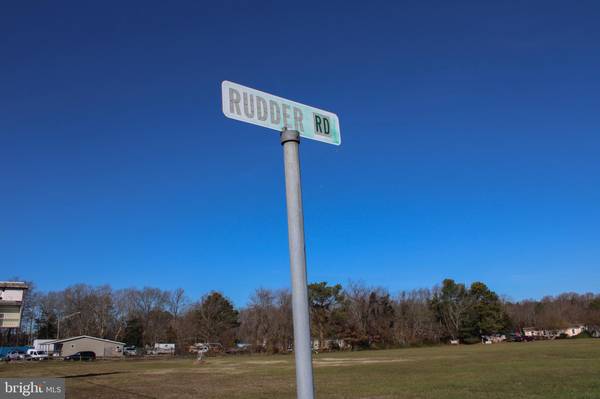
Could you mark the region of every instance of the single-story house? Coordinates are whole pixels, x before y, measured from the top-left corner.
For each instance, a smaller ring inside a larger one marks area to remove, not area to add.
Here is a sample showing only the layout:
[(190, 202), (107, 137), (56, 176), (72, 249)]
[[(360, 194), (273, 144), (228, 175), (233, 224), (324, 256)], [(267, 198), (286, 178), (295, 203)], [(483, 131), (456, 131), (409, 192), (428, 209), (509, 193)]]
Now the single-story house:
[(532, 337), (539, 339), (553, 339), (562, 335), (566, 335), (568, 337), (572, 337), (578, 335), (586, 330), (586, 326), (581, 324), (575, 324), (577, 325), (572, 325), (566, 328), (554, 329), (540, 329), (533, 327), (529, 327), (523, 328), (523, 332), (525, 336)]
[(550, 339), (553, 335), (553, 331), (550, 330), (540, 329), (533, 327), (527, 327), (523, 328), (523, 334), (527, 337), (541, 338), (545, 338)]
[(567, 328), (561, 329), (558, 330), (559, 335), (564, 334), (568, 336), (568, 337), (572, 337), (580, 334), (585, 331), (586, 331), (586, 326), (584, 325), (572, 325)]
[(149, 354), (169, 354), (174, 355), (175, 353), (175, 343), (155, 343), (154, 348), (148, 351)]
[(51, 344), (54, 346), (54, 351), (63, 357), (72, 355), (72, 354), (83, 351), (89, 351), (94, 352), (97, 358), (110, 357), (122, 357), (125, 343), (106, 339), (84, 335), (56, 340), (45, 343), (46, 345)]

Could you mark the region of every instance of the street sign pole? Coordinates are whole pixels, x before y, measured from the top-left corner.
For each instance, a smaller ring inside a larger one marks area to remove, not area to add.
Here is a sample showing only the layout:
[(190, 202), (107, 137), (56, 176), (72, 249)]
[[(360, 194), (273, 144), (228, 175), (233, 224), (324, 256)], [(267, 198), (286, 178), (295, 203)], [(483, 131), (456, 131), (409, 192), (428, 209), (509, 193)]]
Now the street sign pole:
[(297, 399), (314, 399), (314, 393), (309, 311), (304, 232), (303, 210), (302, 206), (299, 155), (300, 132), (293, 130), (288, 130), (284, 128), (281, 132), (281, 143), (283, 147), (285, 175), (287, 213), (288, 217), (288, 230), (291, 276), (294, 343), (294, 350), (296, 366)]
[(301, 192), (299, 153), (300, 137), (335, 145), (341, 145), (341, 135), (339, 117), (334, 113), (283, 98), (229, 81), (223, 81), (221, 85), (223, 114), (228, 118), (278, 131), (280, 131), (281, 143), (283, 147), (285, 175), (291, 277), (294, 345), (296, 368), (297, 399), (314, 399), (314, 392), (309, 311), (303, 214)]

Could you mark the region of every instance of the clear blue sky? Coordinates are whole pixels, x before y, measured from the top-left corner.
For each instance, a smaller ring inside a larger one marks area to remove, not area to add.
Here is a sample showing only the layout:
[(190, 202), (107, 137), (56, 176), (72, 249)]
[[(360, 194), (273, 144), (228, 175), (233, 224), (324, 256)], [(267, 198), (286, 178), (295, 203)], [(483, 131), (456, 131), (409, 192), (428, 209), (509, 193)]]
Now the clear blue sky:
[(220, 290), (242, 306), (256, 287), (278, 288), (290, 286), (281, 146), (277, 132), (224, 118), (220, 108), (220, 82), (228, 80), (338, 113), (344, 142), (340, 147), (306, 141), (301, 144), (309, 280), (346, 284), (350, 279), (397, 290), (432, 286), (448, 276), (466, 283), (481, 279), (499, 293), (518, 299), (570, 291), (599, 291), (600, 277), (600, 4), (596, 1), (484, 2), (480, 1), (340, 2), (43, 2), (4, 3), (0, 18), (0, 278), (16, 275), (35, 281), (41, 290), (56, 290), (81, 281), (92, 285), (182, 287), (193, 300), (211, 289)]

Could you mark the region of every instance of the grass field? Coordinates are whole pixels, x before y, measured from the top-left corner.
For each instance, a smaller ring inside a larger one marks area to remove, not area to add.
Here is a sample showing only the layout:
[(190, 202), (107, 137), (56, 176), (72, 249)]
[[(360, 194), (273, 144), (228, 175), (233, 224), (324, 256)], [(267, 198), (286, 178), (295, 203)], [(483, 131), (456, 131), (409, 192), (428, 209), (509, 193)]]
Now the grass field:
[[(446, 399), (493, 398), (600, 398), (600, 339), (582, 339), (580, 340), (464, 346), (449, 346), (407, 349), (318, 354), (314, 358), (317, 398), (442, 398)], [(257, 355), (210, 358), (203, 364), (194, 364), (193, 359), (127, 360), (98, 361), (91, 363), (52, 361), (38, 363), (18, 362), (0, 365), (0, 377), (63, 377), (67, 379), (67, 398), (245, 398), (295, 398), (293, 355), (265, 356)]]

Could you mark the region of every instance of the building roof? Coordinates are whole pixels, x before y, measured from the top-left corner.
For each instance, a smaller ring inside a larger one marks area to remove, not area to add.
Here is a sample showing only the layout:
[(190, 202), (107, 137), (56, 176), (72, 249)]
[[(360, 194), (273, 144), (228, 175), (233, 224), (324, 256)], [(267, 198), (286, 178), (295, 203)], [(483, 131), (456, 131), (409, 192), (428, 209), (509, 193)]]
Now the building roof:
[(3, 288), (14, 288), (27, 289), (29, 288), (27, 284), (23, 282), (11, 281), (0, 281), (0, 289)]
[(118, 344), (125, 345), (125, 343), (101, 338), (84, 335), (73, 337), (72, 337), (46, 342), (43, 344), (53, 344), (66, 342), (84, 338), (102, 341)]

